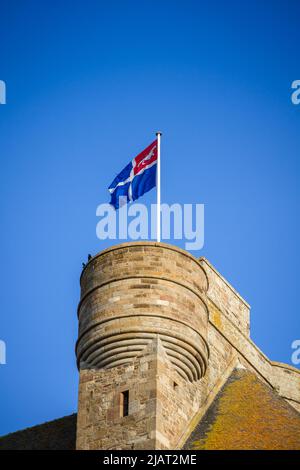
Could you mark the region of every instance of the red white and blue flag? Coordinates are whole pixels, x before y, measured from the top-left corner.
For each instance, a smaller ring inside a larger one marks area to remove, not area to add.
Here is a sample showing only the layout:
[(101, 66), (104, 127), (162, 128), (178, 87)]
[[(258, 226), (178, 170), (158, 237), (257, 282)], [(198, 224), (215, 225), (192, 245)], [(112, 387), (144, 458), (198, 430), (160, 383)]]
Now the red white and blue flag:
[(135, 200), (156, 186), (156, 176), (158, 152), (158, 144), (156, 140), (150, 144), (150, 145), (134, 158), (131, 161), (116, 177), (108, 188), (111, 195), (111, 199), (110, 203), (117, 209), (119, 208), (120, 200), (126, 202)]

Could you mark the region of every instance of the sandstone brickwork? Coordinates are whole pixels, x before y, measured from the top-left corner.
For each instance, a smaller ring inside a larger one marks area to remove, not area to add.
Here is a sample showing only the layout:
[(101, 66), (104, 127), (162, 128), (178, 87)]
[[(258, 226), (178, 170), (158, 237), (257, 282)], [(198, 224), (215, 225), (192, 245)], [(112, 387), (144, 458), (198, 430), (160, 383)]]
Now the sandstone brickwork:
[[(83, 449), (166, 449), (175, 448), (178, 438), (183, 432), (198, 408), (201, 400), (201, 395), (196, 385), (181, 377), (174, 368), (158, 335), (134, 358), (130, 365), (121, 365), (105, 370), (86, 369), (81, 371), (79, 398), (80, 405), (78, 414), (77, 433), (77, 449)], [(120, 411), (121, 393), (129, 389), (129, 415), (122, 417)]]
[(78, 367), (82, 365), (109, 368), (130, 362), (158, 332), (176, 371), (189, 381), (199, 380), (205, 373), (208, 359), (207, 334), (208, 313), (203, 297), (207, 284), (206, 276), (198, 261), (187, 254), (178, 250), (150, 245), (130, 246), (107, 250), (96, 256), (83, 272), (81, 280), (82, 296), (78, 310), (79, 324), (79, 338), (77, 344)]
[(197, 259), (185, 251), (167, 244), (151, 242), (131, 242), (112, 247), (94, 256), (85, 267), (81, 276), (81, 294), (78, 310), (79, 327), (76, 354), (79, 373), (79, 393), (77, 414), (17, 432), (0, 438), (0, 449), (76, 449), (134, 450), (145, 449), (188, 449), (193, 450), (216, 449), (300, 449), (300, 370), (286, 364), (269, 360), (250, 338), (250, 306), (205, 258)]
[[(300, 408), (300, 375), (298, 370), (290, 366), (270, 361), (250, 339), (250, 307), (205, 258), (197, 259), (185, 251), (167, 244), (150, 242), (132, 242), (110, 248), (93, 257), (83, 271), (81, 278), (81, 297), (78, 309), (79, 332), (76, 350), (80, 378), (77, 429), (77, 449), (172, 449), (184, 447), (216, 400), (219, 392), (235, 370), (243, 369), (251, 374), (297, 415)], [(128, 413), (123, 414), (124, 392), (129, 394)], [(286, 439), (293, 444), (293, 448), (300, 444), (297, 439)], [(262, 449), (273, 445), (271, 440), (261, 444)]]

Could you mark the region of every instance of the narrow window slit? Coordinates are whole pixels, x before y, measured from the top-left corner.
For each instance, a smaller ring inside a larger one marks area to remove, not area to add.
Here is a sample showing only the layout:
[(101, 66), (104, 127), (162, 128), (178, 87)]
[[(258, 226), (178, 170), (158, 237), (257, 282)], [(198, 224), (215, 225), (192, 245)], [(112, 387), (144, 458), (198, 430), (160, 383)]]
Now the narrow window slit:
[(128, 416), (129, 412), (129, 390), (127, 390), (120, 393), (120, 417), (123, 417)]

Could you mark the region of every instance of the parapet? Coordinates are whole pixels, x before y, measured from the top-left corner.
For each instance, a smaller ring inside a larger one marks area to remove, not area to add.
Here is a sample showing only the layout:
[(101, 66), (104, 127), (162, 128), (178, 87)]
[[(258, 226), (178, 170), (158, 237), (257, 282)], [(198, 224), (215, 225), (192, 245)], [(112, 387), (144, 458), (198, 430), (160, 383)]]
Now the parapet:
[(206, 273), (208, 279), (209, 287), (207, 293), (210, 300), (231, 322), (239, 330), (248, 337), (250, 333), (250, 306), (222, 275), (211, 264), (206, 258), (201, 257), (199, 261)]

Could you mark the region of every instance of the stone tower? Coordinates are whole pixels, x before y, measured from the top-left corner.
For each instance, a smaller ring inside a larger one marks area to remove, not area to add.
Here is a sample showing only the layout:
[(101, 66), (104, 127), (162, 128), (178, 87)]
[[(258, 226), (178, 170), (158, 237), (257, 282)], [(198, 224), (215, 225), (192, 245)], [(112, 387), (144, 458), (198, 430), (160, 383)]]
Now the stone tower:
[[(150, 242), (132, 242), (112, 247), (93, 257), (82, 272), (81, 281), (81, 298), (78, 308), (79, 330), (76, 352), (80, 377), (77, 428), (77, 449), (173, 449), (185, 447), (204, 416), (233, 373), (241, 377), (241, 370), (255, 378), (269, 392), (279, 395), (290, 413), (299, 418), (300, 400), (300, 372), (287, 365), (271, 362), (255, 345), (249, 338), (249, 306), (216, 270), (203, 258), (199, 260), (183, 250), (167, 244)], [(295, 440), (300, 446), (300, 435)]]

